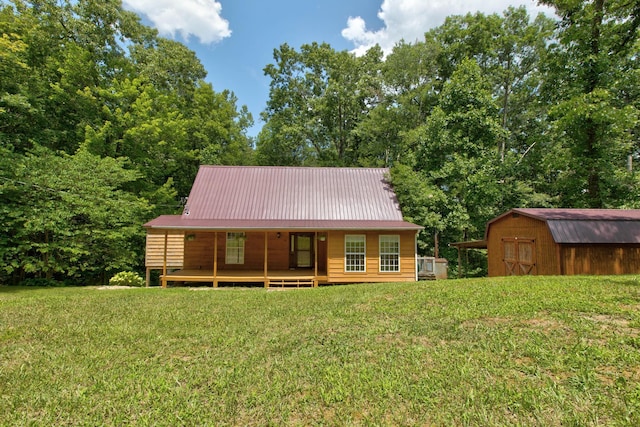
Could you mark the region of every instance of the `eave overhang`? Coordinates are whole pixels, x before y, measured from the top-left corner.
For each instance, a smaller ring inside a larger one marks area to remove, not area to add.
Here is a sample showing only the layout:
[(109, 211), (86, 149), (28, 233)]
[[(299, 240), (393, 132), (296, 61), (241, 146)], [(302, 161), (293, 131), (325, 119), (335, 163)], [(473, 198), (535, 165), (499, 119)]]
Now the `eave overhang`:
[(164, 230), (209, 231), (280, 231), (284, 230), (299, 231), (351, 231), (360, 230), (383, 231), (387, 230), (406, 231), (419, 231), (424, 227), (405, 221), (343, 220), (241, 220), (219, 219), (191, 219), (176, 215), (165, 215), (157, 218), (145, 224), (144, 227), (149, 229)]

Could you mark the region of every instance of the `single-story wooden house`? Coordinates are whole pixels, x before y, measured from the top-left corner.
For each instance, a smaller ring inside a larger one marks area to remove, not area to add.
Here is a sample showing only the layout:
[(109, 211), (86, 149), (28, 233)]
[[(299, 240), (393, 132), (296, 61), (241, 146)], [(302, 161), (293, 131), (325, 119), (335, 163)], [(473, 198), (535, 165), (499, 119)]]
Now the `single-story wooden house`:
[(495, 218), (487, 223), (485, 234), (485, 241), (488, 253), (488, 276), (521, 275), (567, 275), (590, 274), (640, 274), (640, 210), (596, 209), (540, 209), (513, 209)]
[(396, 196), (387, 178), (388, 170), (376, 168), (330, 168), (201, 166), (182, 214), (161, 216), (147, 223), (146, 263), (148, 283), (150, 269), (161, 269), (161, 282), (164, 287), (169, 281), (192, 282), (211, 282), (215, 288), (219, 283), (258, 282), (266, 286), (316, 286), (320, 284), (417, 280), (416, 261), (416, 236), (420, 226), (404, 221)]

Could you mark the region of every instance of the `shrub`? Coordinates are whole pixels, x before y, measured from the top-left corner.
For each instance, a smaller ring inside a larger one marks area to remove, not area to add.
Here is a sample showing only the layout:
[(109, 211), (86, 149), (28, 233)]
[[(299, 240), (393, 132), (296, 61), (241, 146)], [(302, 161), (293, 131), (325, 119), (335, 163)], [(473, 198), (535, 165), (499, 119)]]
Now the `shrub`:
[(125, 271), (115, 274), (109, 281), (110, 286), (124, 286), (141, 287), (145, 285), (144, 279), (134, 272)]

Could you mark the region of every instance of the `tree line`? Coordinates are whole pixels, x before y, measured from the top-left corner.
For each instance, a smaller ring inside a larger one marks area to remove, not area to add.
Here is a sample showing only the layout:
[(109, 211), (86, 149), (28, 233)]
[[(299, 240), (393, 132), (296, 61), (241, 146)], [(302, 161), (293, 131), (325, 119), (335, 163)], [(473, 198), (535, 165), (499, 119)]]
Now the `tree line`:
[(144, 237), (143, 223), (160, 214), (172, 214), (180, 211), (180, 198), (187, 195), (198, 167), (202, 163), (244, 164), (253, 160), (252, 142), (245, 133), (253, 123), (246, 107), (238, 107), (236, 97), (229, 91), (216, 92), (205, 80), (206, 72), (196, 55), (182, 44), (158, 36), (156, 31), (141, 24), (138, 16), (123, 9), (120, 0), (91, 1), (87, 0), (14, 0), (0, 3), (0, 194), (0, 207), (0, 272), (4, 282), (19, 282), (26, 279), (65, 280), (75, 283), (102, 283), (117, 271), (143, 267)]
[[(142, 24), (138, 16), (123, 9), (120, 0), (13, 0), (0, 2), (0, 260), (0, 280), (15, 283), (30, 279), (99, 283), (121, 270), (142, 268), (144, 253), (144, 222), (160, 214), (179, 213), (200, 164), (235, 164), (388, 167), (406, 218), (426, 227), (419, 237), (420, 251), (429, 255), (439, 235), (441, 254), (455, 262), (455, 255), (446, 243), (483, 237), (485, 221), (512, 207), (640, 207), (638, 177), (633, 166), (640, 156), (639, 122), (640, 94), (640, 4), (623, 0), (543, 1), (556, 9), (559, 18), (530, 17), (524, 8), (509, 8), (501, 14), (452, 16), (415, 43), (399, 42), (387, 56), (377, 47), (360, 56), (318, 42), (294, 48), (284, 44), (274, 50), (273, 62), (263, 69), (270, 80), (269, 98), (262, 117), (265, 124), (255, 141), (246, 134), (254, 119), (229, 90), (216, 91), (205, 79), (207, 74), (195, 53)], [(476, 274), (483, 274), (482, 259), (472, 259)]]
[[(633, 170), (640, 153), (638, 112), (640, 105), (639, 33), (640, 3), (623, 0), (541, 1), (556, 9), (557, 17), (529, 16), (524, 8), (509, 8), (501, 14), (452, 16), (415, 43), (400, 42), (387, 56), (377, 47), (360, 57), (333, 50), (330, 45), (314, 43), (295, 49), (285, 44), (274, 51), (274, 62), (264, 69), (271, 79), (270, 96), (263, 118), (266, 124), (257, 139), (256, 159), (266, 164), (368, 166), (388, 166), (406, 218), (426, 227), (419, 237), (420, 251), (432, 253), (437, 235), (444, 255), (455, 264), (456, 254), (446, 243), (483, 238), (486, 221), (513, 207), (640, 208), (638, 174)], [(484, 274), (483, 259), (471, 259), (474, 274)]]

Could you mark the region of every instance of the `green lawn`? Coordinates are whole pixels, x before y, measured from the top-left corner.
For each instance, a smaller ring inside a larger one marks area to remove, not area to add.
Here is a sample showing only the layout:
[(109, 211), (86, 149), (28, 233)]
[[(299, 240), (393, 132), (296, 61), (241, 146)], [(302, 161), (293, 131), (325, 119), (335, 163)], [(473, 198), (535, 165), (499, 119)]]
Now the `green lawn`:
[(371, 284), (284, 291), (257, 289), (221, 289), (217, 290), (159, 289), (100, 290), (93, 288), (36, 289), (0, 287), (0, 425), (432, 425), (640, 425), (640, 276), (453, 280), (402, 284)]

